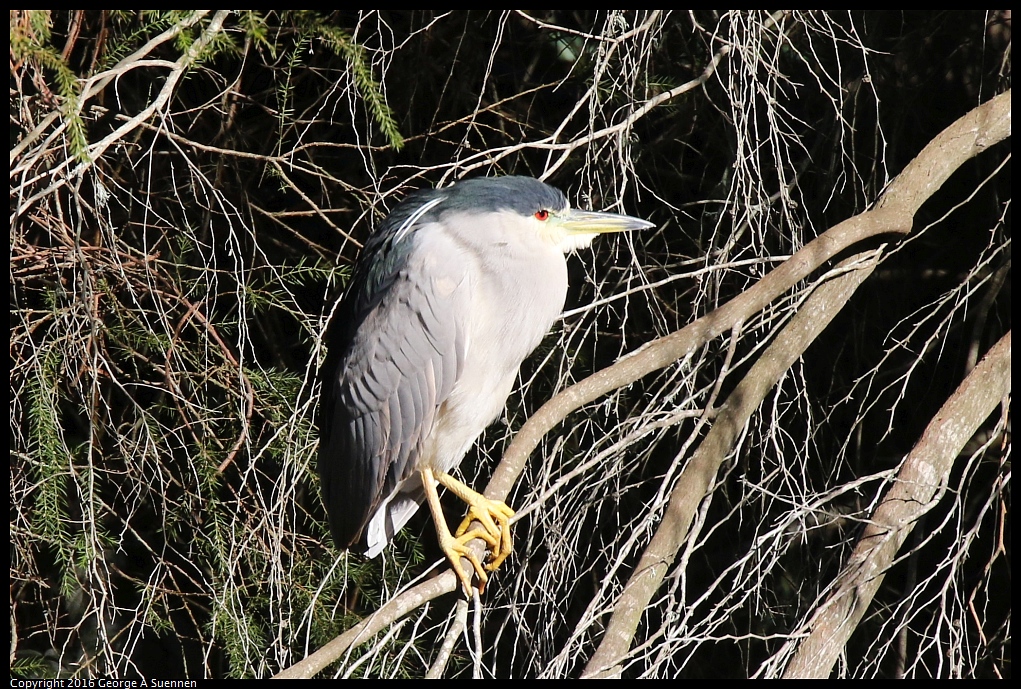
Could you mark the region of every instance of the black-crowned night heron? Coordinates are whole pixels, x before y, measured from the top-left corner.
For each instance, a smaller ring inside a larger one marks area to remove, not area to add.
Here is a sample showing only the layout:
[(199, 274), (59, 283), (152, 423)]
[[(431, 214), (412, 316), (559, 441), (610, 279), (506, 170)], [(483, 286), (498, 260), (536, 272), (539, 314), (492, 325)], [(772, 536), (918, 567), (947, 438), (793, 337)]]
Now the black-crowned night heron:
[[(328, 333), (328, 357), (323, 368), (323, 404), (318, 468), (333, 538), (342, 549), (360, 544), (370, 558), (376, 556), (427, 499), (441, 546), (468, 592), (472, 583), (459, 558), (469, 559), (481, 585), (511, 551), (509, 521), (514, 512), (502, 502), (491, 501), (449, 475), (482, 431), (500, 415), (523, 360), (535, 349), (563, 309), (567, 288), (566, 253), (589, 245), (597, 234), (649, 228), (653, 224), (624, 215), (573, 210), (560, 191), (526, 176), (471, 179), (446, 188), (416, 192), (395, 208), (367, 241), (346, 294), (334, 315)], [(470, 505), (468, 516), (453, 536), (446, 525), (435, 489), (439, 482)], [(485, 568), (466, 544), (477, 536), (487, 542), (491, 552)]]

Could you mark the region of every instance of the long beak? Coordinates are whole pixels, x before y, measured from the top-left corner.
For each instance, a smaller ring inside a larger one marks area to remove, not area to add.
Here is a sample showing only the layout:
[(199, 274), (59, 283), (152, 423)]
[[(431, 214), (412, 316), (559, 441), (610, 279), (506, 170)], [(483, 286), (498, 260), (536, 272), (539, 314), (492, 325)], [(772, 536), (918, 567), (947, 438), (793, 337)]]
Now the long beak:
[(558, 218), (559, 224), (570, 235), (587, 235), (594, 236), (599, 234), (641, 230), (654, 227), (656, 225), (645, 220), (625, 215), (611, 213), (586, 211), (574, 209), (570, 209)]
[(569, 209), (555, 216), (554, 221), (560, 231), (559, 242), (560, 249), (566, 254), (590, 245), (595, 237), (601, 234), (639, 230), (655, 227), (654, 223), (630, 216), (610, 213)]

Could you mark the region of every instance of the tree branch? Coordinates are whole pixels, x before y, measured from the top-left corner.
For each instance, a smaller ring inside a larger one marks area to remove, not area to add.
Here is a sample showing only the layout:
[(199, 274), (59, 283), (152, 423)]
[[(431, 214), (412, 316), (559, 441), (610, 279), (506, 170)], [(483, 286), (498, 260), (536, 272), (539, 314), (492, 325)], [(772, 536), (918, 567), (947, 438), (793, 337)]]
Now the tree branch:
[(831, 587), (832, 593), (810, 618), (795, 631), (791, 640), (763, 666), (769, 675), (782, 668), (784, 678), (826, 678), (871, 603), (896, 555), (919, 519), (937, 504), (949, 473), (965, 445), (999, 404), (1004, 403), (1011, 390), (1011, 334), (1009, 330), (954, 392), (928, 425), (919, 441), (906, 458), (893, 485), (869, 522), (851, 557)]
[[(708, 436), (683, 471), (672, 494), (664, 519), (617, 602), (602, 643), (582, 673), (582, 677), (618, 676), (642, 614), (688, 534), (692, 518), (724, 459), (732, 450), (742, 428), (772, 386), (816, 338), (875, 268), (875, 264), (844, 276), (818, 289), (729, 397)], [(817, 257), (827, 252), (812, 250), (814, 245), (849, 224), (858, 221), (867, 225), (870, 215), (892, 212), (909, 230), (910, 216), (933, 194), (959, 165), (1010, 133), (1010, 92), (1005, 93), (965, 115), (937, 136), (888, 188), (874, 209), (842, 223), (819, 237), (749, 290), (712, 314), (657, 342), (661, 353), (642, 350), (630, 359), (642, 359), (641, 363), (625, 359), (558, 395), (532, 417), (515, 439), (504, 462), (510, 464), (520, 456), (513, 453), (522, 437), (525, 448), (540, 428), (525, 429), (538, 418), (556, 419), (555, 414), (569, 413), (572, 400), (565, 394), (584, 386), (586, 391), (599, 389), (593, 379), (620, 367), (613, 380), (597, 381), (618, 387), (638, 379), (625, 377), (663, 361), (668, 351), (684, 356), (702, 342), (683, 350), (680, 335), (690, 330), (694, 333), (712, 331), (708, 326), (697, 327), (700, 321), (711, 319), (721, 321), (720, 315), (780, 275), (796, 273), (799, 257), (807, 265), (809, 256)], [(784, 284), (784, 290), (794, 285), (793, 281)], [(658, 344), (673, 339), (670, 345)]]

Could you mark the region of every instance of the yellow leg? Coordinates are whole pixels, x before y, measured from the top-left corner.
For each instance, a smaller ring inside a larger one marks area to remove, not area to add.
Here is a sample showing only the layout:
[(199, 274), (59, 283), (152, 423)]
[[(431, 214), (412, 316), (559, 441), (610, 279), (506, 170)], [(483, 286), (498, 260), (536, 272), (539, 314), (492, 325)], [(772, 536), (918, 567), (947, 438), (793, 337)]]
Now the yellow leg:
[[(468, 539), (461, 535), (457, 537), (451, 535), (444, 518), (436, 489), (437, 480), (432, 470), (427, 468), (421, 470), (423, 484), (434, 522), (440, 547), (446, 555), (463, 586), (466, 594), (471, 596), (471, 576), (466, 572), (461, 563), (462, 557), (468, 560), (475, 572), (479, 580), (479, 591), (483, 590), (488, 579), (484, 568), (475, 554), (466, 544), (475, 537), (474, 533)], [(443, 473), (439, 477), (446, 477)]]
[[(438, 474), (437, 480), (470, 506), (468, 513), (455, 533), (456, 537), (465, 544), (476, 537), (483, 539), (490, 547), (490, 557), (485, 567), (490, 571), (494, 571), (512, 553), (512, 539), (510, 533), (510, 520), (514, 515), (514, 511), (502, 501), (491, 500), (473, 490), (448, 474)], [(469, 530), (470, 525), (476, 521), (483, 527)]]

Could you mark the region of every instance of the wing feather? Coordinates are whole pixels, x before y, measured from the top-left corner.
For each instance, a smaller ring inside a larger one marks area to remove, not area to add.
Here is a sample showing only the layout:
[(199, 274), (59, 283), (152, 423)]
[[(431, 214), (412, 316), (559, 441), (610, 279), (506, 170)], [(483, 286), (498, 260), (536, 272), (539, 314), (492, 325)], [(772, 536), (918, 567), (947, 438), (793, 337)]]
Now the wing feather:
[(452, 390), (464, 365), (465, 325), (458, 320), (469, 310), (470, 288), (465, 266), (452, 259), (459, 255), (433, 224), (425, 223), (411, 229), (402, 225), (398, 241), (371, 243), (365, 250), (376, 252), (367, 261), (368, 268), (356, 276), (335, 315), (328, 334), (330, 352), (325, 367), (319, 469), (333, 537), (340, 546), (362, 545), (374, 556), (414, 513), (423, 498), (416, 468), (424, 444), (434, 426), (438, 410)]

